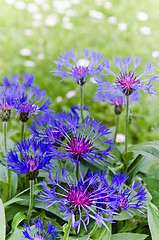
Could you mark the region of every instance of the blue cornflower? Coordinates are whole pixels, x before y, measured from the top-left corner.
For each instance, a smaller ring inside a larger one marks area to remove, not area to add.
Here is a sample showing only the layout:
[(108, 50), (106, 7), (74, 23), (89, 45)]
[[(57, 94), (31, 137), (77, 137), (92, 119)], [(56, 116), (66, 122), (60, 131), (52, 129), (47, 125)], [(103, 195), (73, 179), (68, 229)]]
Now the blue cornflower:
[(47, 239), (49, 240), (54, 239), (58, 237), (58, 234), (55, 226), (50, 222), (49, 222), (44, 225), (43, 226), (43, 222), (41, 218), (35, 220), (33, 219), (32, 218), (32, 223), (34, 224), (36, 231), (36, 233), (33, 233), (35, 232), (31, 230), (31, 228), (30, 224), (26, 225), (26, 223), (23, 227), (25, 228), (22, 231), (22, 232), (24, 236), (20, 236), (23, 238), (33, 240), (43, 240)]
[[(63, 141), (65, 139), (65, 135), (69, 133), (70, 131), (70, 127), (68, 124), (68, 122), (73, 121), (77, 126), (78, 122), (78, 118), (76, 115), (74, 116), (69, 113), (67, 113), (64, 111), (60, 112), (62, 113), (56, 113), (48, 112), (44, 113), (36, 118), (31, 125), (28, 130), (30, 131), (37, 140), (42, 140), (42, 141), (47, 143), (50, 139), (51, 144), (56, 143), (56, 139)], [(62, 133), (64, 132), (65, 134)]]
[[(47, 152), (47, 145), (39, 141), (38, 143), (34, 138), (26, 140), (17, 143), (16, 145), (15, 143), (14, 149), (9, 152), (7, 152), (5, 157), (5, 161), (8, 166), (8, 169), (15, 171), (18, 174), (25, 174), (29, 178), (36, 178), (40, 169), (44, 169), (47, 170), (52, 168), (52, 164), (50, 163), (51, 159), (51, 157), (46, 154)], [(28, 179), (31, 180), (33, 179)]]
[(12, 75), (9, 79), (6, 75), (3, 79), (2, 82), (3, 87), (7, 88), (16, 87), (19, 91), (21, 93), (25, 92), (28, 87), (32, 86), (32, 85), (34, 81), (34, 75), (29, 73), (24, 73), (22, 74), (23, 82), (24, 83), (20, 84), (20, 78), (19, 74), (15, 75), (16, 74), (12, 74)]
[(57, 70), (55, 67), (53, 70), (53, 75), (60, 77), (62, 77), (61, 81), (69, 77), (75, 81), (80, 85), (83, 85), (86, 81), (86, 76), (97, 76), (102, 78), (103, 76), (101, 72), (103, 71), (103, 68), (105, 64), (105, 60), (102, 60), (102, 54), (95, 51), (89, 52), (89, 50), (83, 48), (83, 51), (84, 59), (77, 60), (77, 56), (75, 54), (74, 50), (70, 50), (66, 52), (63, 57), (60, 53), (59, 60), (57, 61), (53, 61), (57, 66)]
[(81, 224), (83, 224), (86, 231), (87, 231), (87, 226), (92, 218), (99, 225), (101, 224), (108, 228), (106, 223), (112, 222), (112, 216), (116, 210), (116, 204), (114, 208), (114, 202), (111, 204), (104, 203), (100, 204), (99, 200), (101, 199), (101, 196), (107, 198), (114, 194), (109, 188), (105, 188), (101, 182), (97, 173), (93, 174), (90, 176), (84, 176), (82, 173), (80, 181), (74, 180), (76, 181), (70, 180), (68, 172), (63, 169), (62, 174), (64, 179), (66, 183), (66, 186), (60, 184), (59, 177), (58, 173), (56, 176), (56, 180), (53, 179), (50, 172), (49, 176), (50, 182), (49, 180), (48, 184), (54, 186), (51, 190), (44, 181), (42, 184), (43, 191), (41, 191), (39, 196), (40, 200), (44, 202), (48, 208), (49, 207), (57, 203), (58, 208), (65, 219), (72, 218), (72, 226), (73, 228), (77, 227), (77, 233), (79, 233)]
[[(16, 118), (19, 113), (20, 115), (20, 119), (23, 123), (23, 120), (24, 122), (28, 120), (29, 116), (32, 116), (41, 112), (46, 112), (51, 104), (51, 102), (47, 96), (46, 98), (46, 91), (42, 91), (38, 86), (34, 85), (35, 86), (31, 86), (29, 90), (29, 96), (27, 93), (22, 95), (21, 98), (18, 99), (15, 106), (16, 112)], [(41, 104), (39, 107), (40, 102)], [(41, 103), (42, 101), (43, 103)], [(24, 115), (24, 119), (23, 118)]]
[(55, 138), (51, 133), (49, 138), (53, 140), (52, 141), (56, 143), (55, 145), (50, 145), (50, 154), (54, 154), (55, 148), (56, 150), (56, 154), (54, 157), (57, 159), (70, 159), (76, 165), (74, 166), (79, 165), (81, 160), (85, 160), (92, 164), (93, 162), (97, 162), (102, 165), (104, 165), (108, 160), (104, 158), (107, 157), (112, 158), (110, 152), (112, 149), (114, 145), (112, 140), (108, 140), (109, 130), (108, 128), (103, 125), (105, 124), (103, 124), (97, 120), (93, 119), (92, 117), (90, 120), (88, 115), (85, 119), (85, 121), (84, 126), (79, 126), (78, 128), (76, 124), (74, 124), (73, 118), (67, 121), (68, 124), (70, 128), (70, 132), (69, 136), (65, 130), (66, 129), (61, 129), (57, 127), (57, 131), (61, 131), (61, 135), (65, 137), (65, 141), (63, 141), (59, 138), (60, 139)]
[[(107, 172), (106, 174), (106, 171), (105, 173), (100, 175), (101, 179), (101, 182), (104, 182), (105, 187), (111, 186), (111, 188), (117, 190), (113, 193), (116, 195), (116, 200), (118, 211), (116, 212), (120, 212), (121, 210), (126, 211), (130, 216), (132, 212), (133, 213), (134, 213), (132, 209), (135, 209), (141, 212), (140, 208), (141, 209), (145, 208), (144, 207), (143, 205), (145, 201), (147, 201), (146, 193), (147, 195), (146, 187), (143, 186), (140, 182), (140, 181), (133, 182), (131, 187), (126, 186), (125, 183), (128, 178), (129, 177), (125, 174), (121, 175), (123, 174), (119, 173), (113, 177), (112, 175), (112, 179), (110, 183), (109, 184)], [(110, 198), (107, 199), (108, 203), (110, 201), (111, 203), (112, 199)], [(114, 197), (113, 200), (114, 202)]]
[[(104, 69), (106, 71), (107, 75), (112, 75), (115, 79), (115, 88), (117, 88), (126, 95), (130, 95), (135, 91), (139, 92), (142, 90), (149, 93), (150, 94), (154, 94), (155, 92), (155, 88), (152, 84), (153, 81), (158, 81), (158, 75), (154, 75), (153, 71), (157, 69), (150, 62), (146, 63), (145, 62), (145, 67), (144, 71), (140, 74), (136, 74), (136, 68), (141, 64), (142, 60), (141, 59), (138, 63), (138, 56), (134, 57), (133, 59), (130, 55), (129, 57), (125, 57), (122, 61), (121, 57), (115, 57), (114, 61), (115, 67), (112, 66), (113, 70), (112, 71), (110, 63), (107, 59)], [(108, 82), (107, 81), (103, 84), (107, 87), (114, 88), (114, 83)], [(101, 85), (104, 83), (98, 79), (97, 78), (97, 82)], [(115, 73), (117, 68), (119, 70), (119, 74)], [(129, 67), (133, 66), (132, 67), (132, 68)]]

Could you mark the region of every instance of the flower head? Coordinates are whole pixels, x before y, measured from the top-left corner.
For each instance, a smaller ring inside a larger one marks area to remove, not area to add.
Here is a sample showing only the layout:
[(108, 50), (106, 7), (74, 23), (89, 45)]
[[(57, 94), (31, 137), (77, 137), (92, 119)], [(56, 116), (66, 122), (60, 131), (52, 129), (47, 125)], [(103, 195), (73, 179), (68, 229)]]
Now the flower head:
[(116, 208), (113, 201), (111, 204), (104, 203), (100, 204), (99, 200), (100, 200), (102, 195), (106, 198), (112, 195), (114, 193), (108, 188), (103, 188), (103, 184), (100, 181), (98, 174), (96, 173), (86, 177), (81, 173), (81, 180), (77, 182), (77, 178), (75, 181), (70, 180), (68, 172), (63, 169), (62, 174), (63, 174), (63, 178), (66, 182), (66, 186), (61, 185), (59, 179), (59, 174), (56, 175), (56, 180), (52, 179), (51, 172), (49, 176), (50, 182), (47, 183), (50, 184), (54, 187), (51, 190), (44, 181), (42, 184), (43, 190), (39, 195), (40, 201), (46, 202), (47, 207), (57, 203), (59, 209), (61, 213), (64, 217), (66, 219), (71, 217), (72, 221), (72, 227), (78, 227), (77, 233), (79, 232), (81, 224), (83, 224), (87, 232), (87, 226), (91, 219), (96, 221), (98, 225), (103, 224), (107, 228), (106, 222), (112, 222), (112, 215), (115, 211)]
[(35, 227), (36, 233), (32, 233), (34, 232), (31, 230), (30, 224), (26, 225), (26, 223), (23, 227), (25, 228), (22, 231), (23, 235), (22, 238), (33, 240), (42, 240), (49, 239), (49, 240), (57, 238), (58, 234), (55, 226), (50, 222), (49, 222), (44, 225), (41, 218), (40, 218), (36, 220), (32, 219), (32, 223), (33, 223)]
[[(139, 92), (142, 90), (149, 93), (150, 94), (154, 94), (155, 92), (155, 88), (152, 84), (153, 81), (158, 81), (158, 75), (153, 75), (153, 71), (157, 69), (150, 62), (145, 64), (145, 68), (143, 73), (139, 74), (136, 73), (136, 68), (141, 64), (142, 60), (141, 59), (138, 63), (138, 56), (134, 58), (133, 59), (130, 55), (129, 57), (125, 57), (123, 60), (119, 57), (114, 59), (115, 69), (119, 69), (119, 74), (116, 74), (116, 70), (112, 71), (111, 66), (108, 60), (106, 60), (106, 64), (104, 68), (108, 75), (112, 75), (115, 79), (114, 80), (115, 84), (115, 88), (117, 88), (123, 93), (128, 96), (129, 95), (131, 95), (134, 91)], [(106, 82), (103, 84), (107, 86), (106, 87), (114, 88), (114, 84)], [(97, 82), (101, 85), (104, 83), (98, 79), (97, 78)], [(147, 81), (147, 83), (144, 82)]]
[(57, 147), (52, 145), (50, 147), (50, 154), (56, 150), (56, 154), (54, 157), (58, 159), (70, 159), (76, 165), (80, 165), (81, 160), (85, 160), (92, 164), (94, 161), (97, 162), (102, 165), (105, 165), (105, 162), (108, 161), (105, 157), (109, 157), (111, 158), (110, 150), (112, 150), (113, 146), (114, 145), (112, 140), (108, 140), (109, 130), (109, 129), (102, 124), (102, 123), (97, 120), (93, 119), (92, 117), (90, 120), (88, 115), (85, 120), (84, 126), (77, 126), (76, 121), (75, 123), (74, 118), (69, 119), (67, 122), (70, 128), (70, 134), (69, 134), (64, 130), (66, 129), (61, 129), (57, 127), (57, 131), (61, 131), (61, 134), (65, 137), (65, 141), (61, 141), (61, 139), (56, 139), (53, 135), (49, 135), (51, 140), (56, 142)]
[[(17, 112), (16, 113), (16, 118), (19, 113), (20, 115), (21, 122), (22, 121), (27, 121), (30, 115), (32, 116), (35, 114), (42, 112), (46, 112), (51, 104), (51, 103), (48, 97), (46, 97), (46, 91), (42, 91), (38, 86), (34, 85), (35, 86), (30, 87), (29, 96), (27, 93), (22, 95), (21, 98), (18, 99), (15, 106)], [(38, 105), (41, 103), (41, 104), (39, 107)], [(24, 118), (23, 120), (23, 116), (24, 114)]]
[[(29, 178), (36, 178), (40, 169), (44, 169), (47, 170), (52, 168), (52, 164), (50, 163), (51, 157), (46, 155), (47, 151), (47, 146), (39, 141), (39, 142), (33, 139), (29, 139), (21, 142), (19, 142), (15, 144), (14, 149), (9, 152), (6, 153), (5, 160), (8, 166), (8, 169), (15, 171), (18, 174), (25, 174)], [(31, 179), (30, 179), (28, 180), (33, 180)]]
[(61, 81), (69, 77), (76, 81), (79, 85), (83, 85), (86, 81), (86, 76), (97, 76), (102, 77), (101, 71), (103, 71), (103, 67), (105, 62), (104, 59), (102, 62), (102, 55), (94, 50), (90, 53), (88, 49), (83, 49), (84, 59), (78, 61), (76, 56), (74, 50), (70, 50), (65, 53), (63, 57), (60, 53), (60, 56), (58, 61), (54, 61), (55, 64), (57, 64), (57, 68), (53, 69), (53, 75), (60, 77), (62, 77)]

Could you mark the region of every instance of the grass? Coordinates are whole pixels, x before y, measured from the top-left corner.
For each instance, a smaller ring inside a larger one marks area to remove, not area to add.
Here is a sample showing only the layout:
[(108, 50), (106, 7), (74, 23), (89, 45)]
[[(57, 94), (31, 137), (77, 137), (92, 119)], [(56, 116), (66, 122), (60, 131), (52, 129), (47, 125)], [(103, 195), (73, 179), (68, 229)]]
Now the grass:
[[(82, 53), (82, 48), (94, 49), (103, 53), (105, 57), (111, 59), (116, 56), (134, 56), (139, 55), (139, 59), (144, 59), (144, 62), (149, 60), (159, 67), (159, 62), (158, 58), (152, 58), (152, 51), (158, 50), (158, 40), (159, 38), (157, 16), (159, 15), (158, 0), (149, 0), (141, 1), (135, 0), (131, 1), (119, 0), (111, 0), (112, 8), (103, 8), (104, 1), (99, 1), (103, 4), (97, 4), (95, 0), (81, 0), (81, 4), (77, 5), (73, 4), (71, 8), (77, 11), (77, 15), (70, 18), (73, 25), (73, 29), (69, 30), (62, 27), (63, 18), (66, 13), (60, 14), (56, 12), (51, 0), (47, 0), (51, 8), (45, 12), (39, 4), (39, 13), (42, 13), (43, 18), (39, 27), (32, 26), (33, 19), (32, 14), (25, 9), (16, 9), (14, 5), (9, 5), (4, 1), (0, 1), (0, 20), (1, 24), (0, 35), (0, 72), (1, 80), (5, 75), (9, 76), (13, 73), (18, 73), (29, 72), (34, 73), (36, 79), (35, 83), (47, 91), (52, 100), (54, 110), (59, 111), (62, 109), (68, 111), (71, 105), (79, 104), (79, 89), (76, 83), (67, 79), (61, 83), (58, 78), (52, 76), (50, 72), (54, 66), (52, 61), (58, 59), (59, 53), (63, 53), (72, 48), (77, 52)], [(143, 102), (133, 107), (132, 119), (130, 136), (131, 138), (131, 143), (136, 143), (148, 140), (154, 140), (159, 139), (159, 133), (157, 129), (159, 116), (159, 106), (157, 98), (153, 99), (144, 93), (141, 98)], [(90, 111), (93, 116), (105, 122), (106, 126), (113, 126), (115, 123), (113, 108), (107, 104), (93, 102), (93, 96), (97, 87), (89, 82), (85, 86), (85, 96), (84, 100), (86, 105), (90, 106)], [(45, 20), (48, 15), (53, 15), (56, 14), (59, 18), (58, 24), (52, 27), (45, 26)], [(88, 15), (91, 9), (102, 12), (104, 15), (102, 19), (97, 19)], [(136, 16), (139, 11), (143, 11), (148, 14), (149, 18), (146, 22), (139, 21)], [(146, 35), (140, 34), (140, 27), (147, 26), (151, 28), (151, 35)], [(23, 48), (29, 48), (32, 52), (30, 56), (21, 56), (19, 51)], [(77, 95), (70, 99), (65, 98), (66, 93), (71, 90), (76, 90)], [(118, 29), (119, 22), (126, 22), (128, 28), (125, 32)], [(120, 121), (119, 131), (124, 133), (124, 114), (123, 112)], [(31, 60), (35, 62), (35, 67), (25, 67), (23, 63), (27, 60)], [(118, 19), (116, 24), (111, 24), (107, 21), (109, 16), (114, 16)], [(29, 28), (34, 32), (31, 36), (26, 36), (23, 31)], [(46, 57), (40, 61), (37, 57), (40, 52)], [(64, 100), (60, 103), (56, 101), (57, 96), (62, 96)], [(26, 0), (26, 6), (32, 1)], [(143, 71), (144, 63), (139, 71)], [(158, 84), (155, 85), (158, 89)], [(14, 124), (16, 128), (16, 123), (12, 123)]]

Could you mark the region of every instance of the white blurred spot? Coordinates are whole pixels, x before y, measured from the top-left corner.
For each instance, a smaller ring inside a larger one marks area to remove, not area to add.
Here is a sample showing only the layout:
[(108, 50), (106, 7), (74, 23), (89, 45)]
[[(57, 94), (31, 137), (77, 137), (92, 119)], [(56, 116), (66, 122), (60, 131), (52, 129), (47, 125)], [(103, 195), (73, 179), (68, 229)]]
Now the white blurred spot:
[(89, 79), (90, 82), (94, 84), (97, 84), (97, 82), (96, 82), (94, 77), (92, 75)]
[(56, 101), (60, 103), (61, 101), (62, 103), (63, 98), (60, 96), (59, 95), (56, 99)]
[(125, 142), (125, 135), (120, 133), (117, 133), (116, 140), (117, 143), (121, 143)]
[(28, 48), (24, 48), (20, 50), (20, 55), (25, 56), (30, 56), (31, 54), (31, 50)]
[(127, 29), (127, 24), (123, 22), (122, 22), (118, 24), (118, 29), (121, 31), (126, 31)]
[(68, 22), (66, 23), (70, 22), (70, 17), (69, 16), (65, 16), (62, 18), (62, 22), (64, 23)]
[(71, 22), (64, 22), (66, 23), (62, 23), (64, 24), (62, 25), (64, 29), (68, 29), (69, 30), (73, 29), (74, 26), (73, 25)]
[(148, 19), (149, 18), (147, 13), (143, 12), (138, 12), (137, 15), (137, 19), (141, 21), (147, 21)]
[(51, 27), (56, 25), (59, 21), (59, 17), (56, 15), (48, 15), (45, 20), (45, 24), (46, 26), (50, 26)]
[(110, 24), (116, 24), (117, 22), (117, 18), (114, 16), (109, 16), (111, 17), (107, 17), (109, 18), (107, 19)]
[(80, 4), (80, 0), (71, 0), (72, 3), (76, 5)]
[(103, 4), (103, 0), (96, 0), (96, 4), (98, 5), (102, 5)]
[(36, 20), (42, 20), (43, 16), (41, 13), (36, 13), (31, 16)]
[(36, 13), (40, 10), (39, 9), (37, 5), (33, 3), (29, 3), (27, 6), (27, 11), (30, 13)]
[(90, 16), (95, 18), (98, 19), (102, 19), (104, 16), (105, 15), (101, 12), (94, 10), (90, 10), (89, 13)]
[(41, 6), (44, 11), (48, 11), (50, 9), (50, 5), (47, 3), (45, 3)]
[(41, 21), (37, 20), (36, 20), (32, 22), (32, 26), (35, 27), (40, 27), (41, 25)]
[(40, 60), (44, 60), (45, 57), (43, 53), (39, 53), (37, 56), (38, 59)]
[(70, 17), (75, 16), (77, 15), (77, 11), (75, 10), (70, 9), (66, 10), (65, 14)]
[(112, 7), (112, 3), (108, 1), (107, 0), (104, 4), (104, 7), (108, 9)]
[(87, 59), (82, 59), (84, 58), (80, 59), (77, 61), (77, 67), (81, 66), (86, 67), (89, 65), (90, 61)]
[(158, 58), (159, 56), (159, 51), (156, 50), (152, 52), (152, 57), (154, 58)]
[(151, 35), (151, 30), (148, 26), (144, 26), (140, 28), (140, 33), (144, 34), (145, 35)]
[(25, 35), (28, 36), (32, 36), (33, 35), (33, 31), (30, 29), (25, 29), (24, 32)]
[(67, 99), (69, 99), (75, 96), (76, 95), (76, 91), (74, 90), (70, 90), (72, 91), (67, 92), (65, 96), (66, 96)]
[(41, 5), (45, 3), (45, 0), (34, 0), (35, 4)]
[(8, 4), (14, 4), (15, 2), (15, 0), (6, 0), (4, 1)]
[(31, 60), (28, 60), (24, 62), (24, 66), (27, 67), (34, 67), (35, 66), (35, 62)]
[(55, 9), (56, 12), (61, 13), (65, 13), (65, 10), (71, 7), (72, 5), (71, 1), (65, 0), (66, 1), (59, 0), (55, 0), (54, 2), (53, 0), (53, 5)]
[(20, 2), (16, 2), (14, 6), (15, 6), (16, 9), (24, 9), (26, 5), (26, 3), (22, 1), (18, 1)]

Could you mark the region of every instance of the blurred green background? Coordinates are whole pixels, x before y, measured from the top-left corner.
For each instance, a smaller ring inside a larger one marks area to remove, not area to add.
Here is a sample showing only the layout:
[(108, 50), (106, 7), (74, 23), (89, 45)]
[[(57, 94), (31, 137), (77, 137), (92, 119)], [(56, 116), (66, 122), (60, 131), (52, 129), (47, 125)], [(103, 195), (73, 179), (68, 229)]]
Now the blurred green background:
[[(20, 1), (14, 0), (0, 0), (0, 73), (1, 79), (5, 76), (9, 76), (13, 73), (20, 73), (27, 72), (34, 73), (36, 79), (35, 83), (47, 91), (52, 100), (52, 109), (59, 111), (63, 109), (69, 112), (70, 106), (78, 104), (80, 95), (78, 84), (69, 79), (59, 83), (59, 78), (52, 76), (50, 72), (55, 66), (52, 61), (57, 60), (60, 53), (63, 54), (70, 49), (74, 49), (79, 54), (79, 58), (82, 58), (82, 48), (94, 49), (100, 52), (113, 63), (112, 57), (119, 56), (123, 57), (131, 55), (134, 57), (138, 54), (139, 60), (143, 58), (143, 63), (137, 70), (140, 74), (144, 68), (144, 63), (150, 60), (157, 68), (159, 65), (159, 6), (158, 0), (112, 0), (108, 1), (104, 0), (31, 0)], [(130, 143), (137, 143), (149, 140), (159, 140), (159, 134), (158, 128), (159, 124), (159, 102), (158, 98), (153, 98), (142, 92), (142, 101), (139, 105), (135, 104), (132, 109), (131, 127), (130, 134)], [(84, 90), (85, 91), (84, 102), (89, 108), (91, 115), (103, 121), (109, 128), (115, 124), (114, 108), (106, 103), (98, 103), (93, 101), (93, 97), (97, 86), (93, 84), (91, 80), (87, 79), (88, 80)], [(124, 110), (120, 119), (119, 132), (124, 133)], [(157, 92), (157, 96), (159, 92), (159, 84), (156, 82)], [(17, 124), (16, 120), (12, 125), (16, 128)]]

